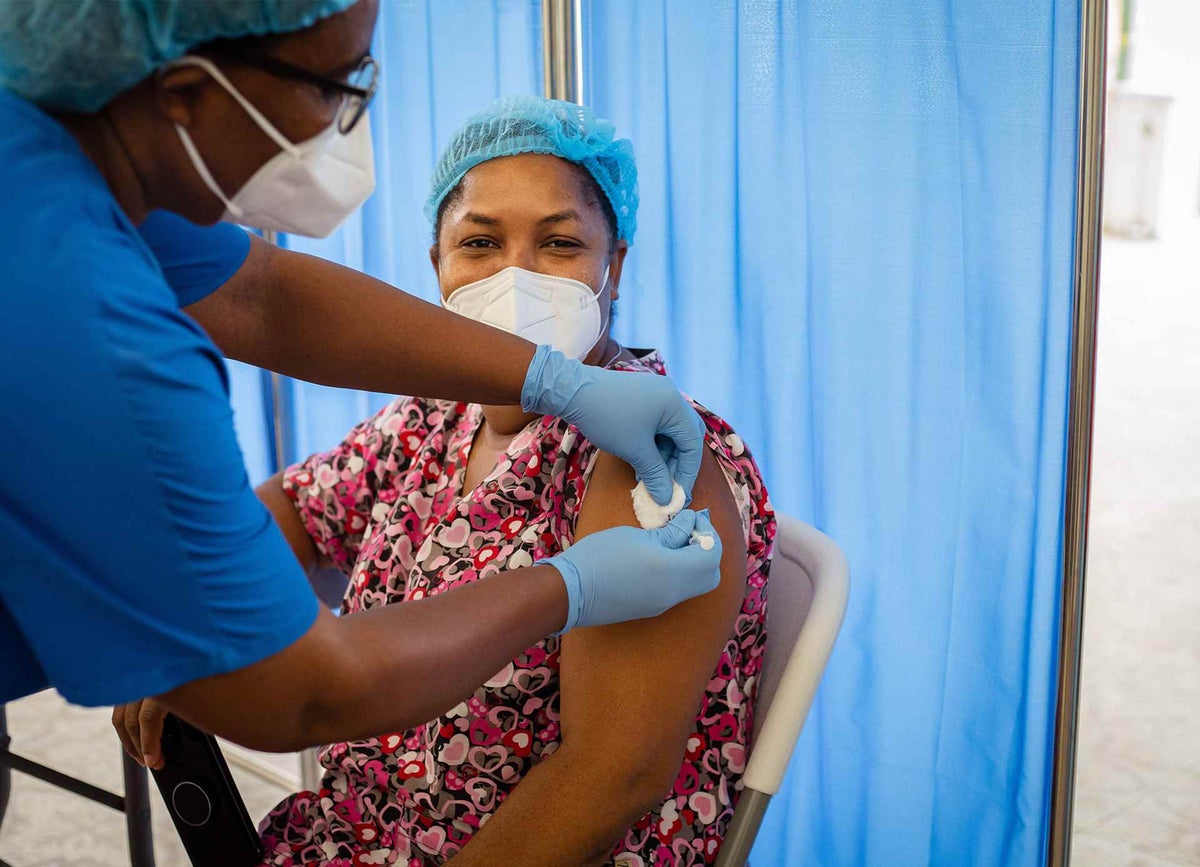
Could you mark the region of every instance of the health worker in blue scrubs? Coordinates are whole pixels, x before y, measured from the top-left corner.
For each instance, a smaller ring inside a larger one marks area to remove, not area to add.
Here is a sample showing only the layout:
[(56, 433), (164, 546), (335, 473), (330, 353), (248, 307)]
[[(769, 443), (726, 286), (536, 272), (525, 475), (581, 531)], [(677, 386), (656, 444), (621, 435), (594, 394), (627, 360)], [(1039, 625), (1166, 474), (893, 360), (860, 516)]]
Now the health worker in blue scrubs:
[(651, 616), (717, 585), (720, 551), (688, 542), (693, 531), (713, 532), (704, 515), (686, 511), (660, 532), (621, 527), (582, 540), (560, 556), (419, 602), (337, 618), (320, 606), (289, 546), (250, 487), (235, 437), (223, 355), (313, 382), (380, 392), (418, 394), (489, 404), (512, 403), (567, 419), (601, 447), (630, 462), (660, 502), (669, 500), (672, 474), (689, 492), (700, 465), (702, 424), (667, 379), (601, 370), (440, 309), (357, 272), (268, 245), (231, 223), (316, 235), (328, 234), (371, 193), (374, 175), (367, 115), (378, 65), (369, 53), (378, 0), (0, 0), (0, 551), (0, 704), (51, 686), (79, 705), (122, 704), (150, 697), (207, 730), (257, 749), (283, 750), (407, 729), (455, 705), (525, 648), (552, 632)]

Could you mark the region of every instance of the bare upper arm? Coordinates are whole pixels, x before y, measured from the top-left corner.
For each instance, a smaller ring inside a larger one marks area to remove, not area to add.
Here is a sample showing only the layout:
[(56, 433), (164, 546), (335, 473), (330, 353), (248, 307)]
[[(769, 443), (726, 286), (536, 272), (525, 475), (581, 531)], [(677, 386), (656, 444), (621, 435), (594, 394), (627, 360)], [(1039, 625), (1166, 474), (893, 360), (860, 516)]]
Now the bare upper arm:
[[(714, 457), (706, 452), (694, 493), (693, 509), (708, 508), (723, 545), (720, 586), (714, 591), (683, 603), (655, 618), (573, 631), (563, 637), (560, 674), (564, 747), (571, 747), (573, 741), (590, 750), (603, 738), (619, 737), (623, 748), (610, 756), (625, 755), (633, 761), (662, 758), (666, 773), (674, 774), (704, 693), (723, 647), (733, 634), (746, 586), (746, 547), (744, 529), (732, 492)], [(603, 452), (595, 466), (577, 525), (577, 539), (616, 525), (637, 525), (629, 493), (637, 481), (630, 466)]]
[(271, 514), (303, 569), (311, 576), (315, 569), (331, 567), (332, 561), (320, 552), (306, 528), (295, 506), (284, 491), (282, 483), (282, 471), (267, 479), (256, 488), (255, 492)]
[(205, 331), (227, 357), (239, 359), (252, 358), (255, 345), (262, 342), (265, 336), (260, 332), (261, 318), (255, 311), (264, 296), (268, 282), (274, 278), (280, 251), (262, 239), (251, 235), (251, 245), (245, 261), (221, 287), (195, 303), (183, 308)]

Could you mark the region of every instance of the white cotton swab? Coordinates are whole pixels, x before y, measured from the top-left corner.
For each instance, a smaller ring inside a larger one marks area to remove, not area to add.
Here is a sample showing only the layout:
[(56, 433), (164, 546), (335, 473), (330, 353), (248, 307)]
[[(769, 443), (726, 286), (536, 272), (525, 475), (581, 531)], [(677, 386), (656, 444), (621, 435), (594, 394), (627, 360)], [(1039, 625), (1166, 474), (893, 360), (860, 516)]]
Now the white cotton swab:
[(635, 515), (643, 529), (657, 529), (663, 527), (685, 507), (686, 495), (679, 483), (674, 481), (671, 500), (666, 506), (659, 505), (649, 493), (644, 483), (640, 481), (631, 493)]
[[(631, 493), (635, 515), (643, 529), (656, 529), (666, 525), (671, 519), (683, 509), (686, 497), (682, 488), (676, 481), (673, 485), (672, 498), (666, 506), (659, 505), (648, 492), (644, 482), (639, 482)], [(704, 550), (711, 550), (716, 542), (711, 534), (693, 531), (689, 540)]]

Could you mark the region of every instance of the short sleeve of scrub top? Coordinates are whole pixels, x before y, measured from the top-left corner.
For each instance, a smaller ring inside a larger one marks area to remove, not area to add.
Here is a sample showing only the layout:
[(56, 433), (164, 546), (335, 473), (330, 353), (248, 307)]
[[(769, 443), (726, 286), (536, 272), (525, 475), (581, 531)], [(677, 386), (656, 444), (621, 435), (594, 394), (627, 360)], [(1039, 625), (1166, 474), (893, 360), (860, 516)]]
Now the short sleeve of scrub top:
[(248, 241), (237, 228), (201, 229), (170, 215), (153, 215), (140, 234), (125, 217), (95, 169), (60, 125), (27, 103), (0, 90), (0, 188), (6, 191), (0, 215), (0, 267), (4, 274), (4, 314), (0, 319), (0, 444), (0, 532), (5, 555), (0, 577), (0, 703), (49, 686), (80, 705), (114, 704), (163, 693), (190, 681), (244, 667), (282, 650), (303, 635), (315, 620), (318, 604), (288, 545), (249, 484), (234, 431), (223, 358), (199, 326), (178, 309), (217, 288), (243, 262)]
[(225, 283), (244, 262), (251, 246), (249, 235), (239, 227), (224, 223), (202, 228), (171, 212), (159, 210), (152, 212), (137, 229), (157, 260), (168, 284), (175, 293), (179, 307), (186, 307), (201, 300)]

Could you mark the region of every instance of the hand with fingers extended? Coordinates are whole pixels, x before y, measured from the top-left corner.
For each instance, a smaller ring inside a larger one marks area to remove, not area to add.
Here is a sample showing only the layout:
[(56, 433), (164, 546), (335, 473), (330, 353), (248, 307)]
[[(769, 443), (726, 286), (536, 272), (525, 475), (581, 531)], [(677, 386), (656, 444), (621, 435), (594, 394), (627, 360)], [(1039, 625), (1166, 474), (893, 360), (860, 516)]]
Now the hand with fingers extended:
[(155, 770), (161, 770), (165, 765), (161, 749), (161, 741), (165, 716), (169, 713), (167, 708), (154, 699), (149, 698), (114, 707), (112, 721), (126, 752), (143, 766)]

